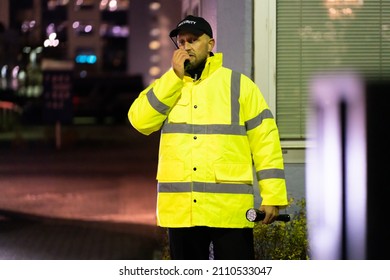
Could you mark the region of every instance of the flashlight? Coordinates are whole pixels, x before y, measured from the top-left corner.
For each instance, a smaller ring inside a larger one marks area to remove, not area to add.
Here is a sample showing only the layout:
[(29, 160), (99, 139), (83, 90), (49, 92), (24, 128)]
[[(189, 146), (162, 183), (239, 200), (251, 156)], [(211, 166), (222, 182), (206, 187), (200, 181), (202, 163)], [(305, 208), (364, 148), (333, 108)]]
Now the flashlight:
[[(262, 220), (265, 218), (265, 214), (264, 212), (254, 208), (250, 208), (252, 209), (247, 210), (246, 215), (247, 220), (251, 222), (257, 222)], [(288, 214), (280, 214), (276, 217), (276, 221), (290, 222), (290, 215)]]

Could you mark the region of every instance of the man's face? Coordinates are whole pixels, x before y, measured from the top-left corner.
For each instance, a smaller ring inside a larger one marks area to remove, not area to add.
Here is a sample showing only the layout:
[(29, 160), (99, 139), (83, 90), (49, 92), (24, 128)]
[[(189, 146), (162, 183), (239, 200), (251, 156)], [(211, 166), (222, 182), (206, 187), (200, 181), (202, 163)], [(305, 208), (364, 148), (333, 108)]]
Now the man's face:
[(208, 57), (214, 46), (214, 39), (210, 38), (208, 35), (204, 34), (198, 36), (188, 32), (180, 32), (177, 37), (178, 48), (185, 50), (189, 54), (190, 58), (190, 69), (194, 69), (198, 66)]

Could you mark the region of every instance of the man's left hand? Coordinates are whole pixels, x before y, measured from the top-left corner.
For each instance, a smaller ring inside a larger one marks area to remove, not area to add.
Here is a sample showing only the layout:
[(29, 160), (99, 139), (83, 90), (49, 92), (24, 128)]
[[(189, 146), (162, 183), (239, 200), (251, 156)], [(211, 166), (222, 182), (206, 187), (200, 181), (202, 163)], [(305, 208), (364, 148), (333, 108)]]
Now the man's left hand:
[(279, 213), (279, 210), (278, 206), (262, 205), (259, 210), (264, 212), (265, 213), (265, 217), (262, 221), (263, 224), (270, 224), (275, 221)]

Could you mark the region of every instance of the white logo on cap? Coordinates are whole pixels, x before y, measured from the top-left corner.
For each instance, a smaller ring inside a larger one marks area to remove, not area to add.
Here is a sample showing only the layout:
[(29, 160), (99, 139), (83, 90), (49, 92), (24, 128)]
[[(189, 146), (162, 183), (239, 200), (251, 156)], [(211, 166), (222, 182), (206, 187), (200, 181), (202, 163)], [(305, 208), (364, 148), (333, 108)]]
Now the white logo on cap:
[(196, 24), (196, 21), (186, 20), (182, 22), (177, 26), (179, 27), (184, 24)]

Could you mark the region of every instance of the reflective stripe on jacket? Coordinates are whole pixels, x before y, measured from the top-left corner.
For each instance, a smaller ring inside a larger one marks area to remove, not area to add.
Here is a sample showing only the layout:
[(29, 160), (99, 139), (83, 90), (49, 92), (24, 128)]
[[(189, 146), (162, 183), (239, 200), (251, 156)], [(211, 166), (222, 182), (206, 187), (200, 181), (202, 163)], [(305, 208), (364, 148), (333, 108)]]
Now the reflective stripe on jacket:
[(128, 115), (131, 124), (140, 132), (147, 135), (161, 129), (158, 169), (157, 173), (158, 187), (157, 213), (158, 225), (165, 227), (179, 227), (202, 226), (234, 228), (253, 227), (253, 223), (246, 221), (245, 212), (254, 205), (253, 183), (254, 165), (263, 205), (287, 206), (287, 198), (282, 155), (277, 127), (274, 119), (258, 87), (247, 77), (222, 66), (222, 53), (209, 57), (204, 70), (199, 80), (194, 81), (188, 76), (181, 81), (171, 69), (142, 92), (132, 105)]

